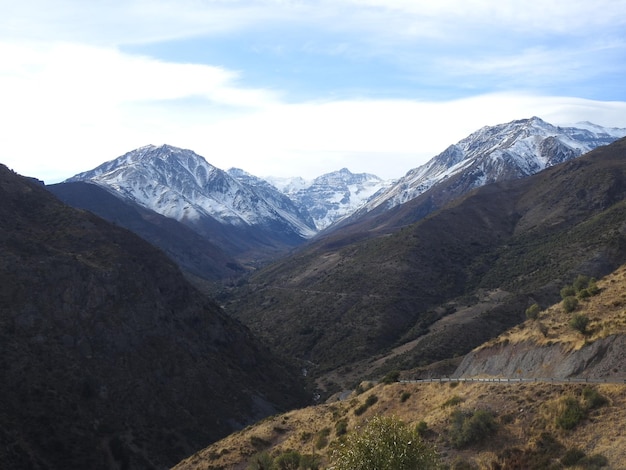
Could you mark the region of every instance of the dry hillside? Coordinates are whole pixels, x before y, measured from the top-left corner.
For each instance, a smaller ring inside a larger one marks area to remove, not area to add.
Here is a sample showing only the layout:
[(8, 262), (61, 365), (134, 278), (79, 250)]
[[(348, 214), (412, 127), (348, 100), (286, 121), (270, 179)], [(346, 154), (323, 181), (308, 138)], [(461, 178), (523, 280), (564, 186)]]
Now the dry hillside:
[[(424, 439), (436, 446), (444, 462), (452, 468), (502, 469), (559, 468), (626, 468), (626, 385), (612, 384), (566, 384), (540, 383), (489, 384), (485, 383), (405, 383), (379, 384), (351, 394), (343, 400), (307, 408), (272, 417), (220, 441), (188, 458), (177, 466), (176, 470), (246, 469), (254, 455), (264, 451), (274, 456), (290, 451), (317, 456), (321, 468), (326, 468), (332, 460), (333, 449), (343, 438), (375, 415), (395, 416), (413, 427), (423, 421)], [(479, 349), (487, 350), (514, 343), (535, 344), (539, 348), (555, 344), (573, 352), (609, 336), (622, 337), (626, 331), (626, 266), (622, 266), (612, 274), (598, 281), (596, 294), (580, 300), (574, 312), (565, 312), (561, 303), (539, 312), (537, 318), (512, 329)], [(494, 418), (495, 433), (461, 448), (453, 442), (451, 427), (455, 413), (485, 410)], [(570, 326), (570, 319), (577, 314), (587, 315), (590, 320), (585, 336)], [(576, 466), (571, 463), (584, 454)]]

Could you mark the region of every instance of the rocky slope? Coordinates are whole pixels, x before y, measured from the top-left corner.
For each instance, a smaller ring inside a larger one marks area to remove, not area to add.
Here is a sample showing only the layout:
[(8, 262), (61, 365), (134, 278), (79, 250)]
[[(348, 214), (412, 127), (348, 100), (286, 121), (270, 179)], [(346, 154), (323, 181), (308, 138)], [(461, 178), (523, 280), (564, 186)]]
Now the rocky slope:
[(207, 444), (256, 419), (302, 403), (302, 389), (297, 375), (256, 340), (251, 333), (187, 283), (176, 266), (161, 252), (133, 234), (88, 213), (64, 206), (38, 183), (19, 176), (0, 165), (0, 354), (0, 459), (3, 467), (15, 469), (86, 468), (96, 469), (165, 468)]

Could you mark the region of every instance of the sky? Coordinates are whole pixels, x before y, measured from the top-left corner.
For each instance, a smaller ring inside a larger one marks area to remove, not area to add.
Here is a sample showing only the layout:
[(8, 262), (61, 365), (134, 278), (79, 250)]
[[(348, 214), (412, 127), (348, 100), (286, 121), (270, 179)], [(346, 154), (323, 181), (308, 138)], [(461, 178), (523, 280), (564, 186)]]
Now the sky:
[(241, 168), (257, 176), (300, 176), (308, 179), (346, 167), (355, 173), (368, 172), (386, 179), (399, 178), (479, 128), (534, 116), (560, 126), (587, 120), (608, 127), (626, 127), (626, 0), (523, 0), (0, 0), (0, 162), (17, 172), (55, 183), (142, 146), (168, 144), (193, 150), (219, 169)]

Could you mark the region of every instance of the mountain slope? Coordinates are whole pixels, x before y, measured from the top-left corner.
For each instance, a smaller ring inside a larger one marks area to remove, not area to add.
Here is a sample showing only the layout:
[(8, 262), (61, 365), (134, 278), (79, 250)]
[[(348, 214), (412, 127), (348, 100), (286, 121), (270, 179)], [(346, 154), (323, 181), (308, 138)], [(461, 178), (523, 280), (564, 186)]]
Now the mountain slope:
[[(308, 362), (314, 375), (382, 353), (393, 346), (407, 345), (406, 351), (387, 367), (405, 368), (464, 354), (479, 344), (520, 321), (530, 299), (543, 303), (554, 301), (563, 282), (579, 273), (597, 276), (605, 274), (626, 260), (626, 238), (623, 227), (626, 210), (626, 140), (622, 140), (527, 178), (502, 182), (482, 187), (416, 223), (390, 234), (371, 238), (344, 232), (321, 239), (290, 257), (277, 262), (251, 277), (246, 290), (237, 293), (228, 307), (232, 313), (284, 352)], [(419, 201), (413, 200), (401, 206), (408, 214)]]
[(257, 189), (234, 178), (227, 173), (212, 166), (194, 152), (165, 145), (160, 147), (148, 146), (132, 151), (110, 162), (105, 163), (94, 169), (74, 176), (66, 182), (82, 181), (97, 184), (126, 199), (186, 224), (232, 255), (245, 259), (273, 255), (285, 249), (300, 244), (316, 232), (313, 226), (285, 196), (276, 191), (270, 195), (268, 187)]
[(248, 329), (239, 324), (185, 281), (179, 270), (164, 254), (125, 229), (118, 228), (91, 214), (65, 206), (40, 185), (0, 167), (0, 367), (0, 460), (7, 469), (90, 468), (94, 469), (163, 468), (252, 420), (301, 403), (302, 391), (297, 375), (253, 338)]
[(51, 184), (45, 187), (66, 204), (76, 208), (88, 210), (109, 221), (132, 231), (161, 249), (185, 271), (207, 280), (214, 281), (240, 275), (245, 271), (236, 261), (222, 250), (188, 227), (172, 218), (166, 217), (127, 200), (117, 197), (100, 186), (82, 182)]
[[(495, 182), (526, 177), (557, 164), (577, 157), (599, 146), (608, 144), (626, 135), (626, 129), (605, 128), (588, 123), (581, 123), (579, 127), (556, 127), (538, 118), (534, 117), (495, 126), (484, 127), (451, 146), (425, 164), (410, 171), (386, 191), (374, 197), (342, 225), (354, 225), (353, 231), (381, 230), (386, 231), (414, 222), (475, 188)], [(417, 198), (422, 202), (414, 206), (410, 215), (398, 207), (402, 204)]]

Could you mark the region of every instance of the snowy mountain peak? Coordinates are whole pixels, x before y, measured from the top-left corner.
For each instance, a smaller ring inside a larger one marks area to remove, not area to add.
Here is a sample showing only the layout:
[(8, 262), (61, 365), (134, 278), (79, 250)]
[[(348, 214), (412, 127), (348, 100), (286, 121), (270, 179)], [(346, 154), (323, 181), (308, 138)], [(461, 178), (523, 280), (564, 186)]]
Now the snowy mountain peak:
[(114, 160), (105, 163), (92, 170), (77, 175), (66, 181), (85, 181), (97, 184), (120, 196), (168, 217), (185, 222), (196, 222), (205, 218), (211, 218), (223, 224), (238, 226), (270, 226), (279, 227), (286, 233), (292, 232), (307, 239), (316, 233), (312, 221), (303, 218), (293, 204), (289, 205), (282, 194), (268, 185), (262, 192), (208, 163), (204, 158), (192, 151), (167, 145), (157, 146), (149, 145), (132, 151)]
[(318, 230), (323, 230), (342, 218), (350, 215), (369, 200), (373, 195), (390, 186), (391, 182), (385, 181), (374, 175), (365, 173), (355, 174), (346, 168), (322, 175), (309, 182), (301, 178), (265, 178), (272, 184), (288, 196), (300, 207), (306, 208)]
[(606, 128), (587, 122), (577, 127), (557, 127), (536, 116), (528, 119), (517, 120), (502, 124), (484, 127), (451, 146), (425, 164), (410, 171), (387, 191), (371, 199), (360, 213), (370, 211), (378, 207), (389, 209), (417, 197), (436, 185), (457, 175), (463, 175), (463, 182), (459, 183), (459, 192), (462, 185), (464, 191), (496, 181), (524, 177), (538, 172), (548, 167), (579, 156), (599, 146), (608, 144), (620, 137), (626, 136), (626, 129)]

